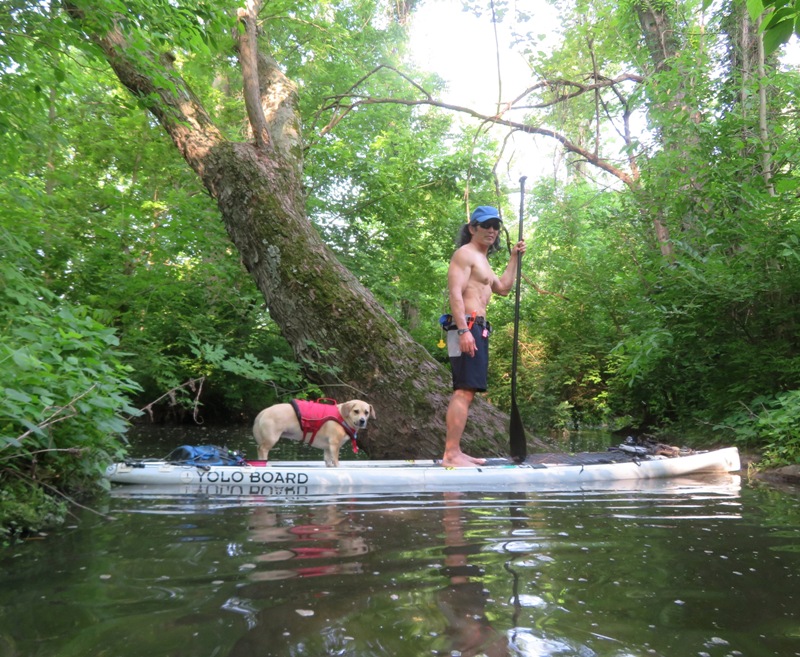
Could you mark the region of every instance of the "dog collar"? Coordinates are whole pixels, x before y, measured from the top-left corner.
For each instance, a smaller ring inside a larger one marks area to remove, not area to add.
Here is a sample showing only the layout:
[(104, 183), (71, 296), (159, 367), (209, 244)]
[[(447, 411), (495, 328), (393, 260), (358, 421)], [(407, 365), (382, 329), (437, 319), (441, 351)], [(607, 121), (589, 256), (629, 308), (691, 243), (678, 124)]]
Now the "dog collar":
[(342, 419), (341, 424), (342, 426), (350, 437), (352, 449), (354, 454), (358, 454), (357, 437), (357, 428), (351, 426), (346, 420)]

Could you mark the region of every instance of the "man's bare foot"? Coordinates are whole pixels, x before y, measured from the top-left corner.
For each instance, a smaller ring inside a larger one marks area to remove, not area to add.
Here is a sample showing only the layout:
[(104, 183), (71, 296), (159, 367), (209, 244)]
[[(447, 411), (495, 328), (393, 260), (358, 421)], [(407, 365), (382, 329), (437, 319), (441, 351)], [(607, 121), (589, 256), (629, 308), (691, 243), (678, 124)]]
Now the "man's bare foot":
[(441, 462), (442, 466), (449, 467), (472, 467), (485, 464), (485, 459), (470, 456), (462, 452), (455, 454), (445, 454)]

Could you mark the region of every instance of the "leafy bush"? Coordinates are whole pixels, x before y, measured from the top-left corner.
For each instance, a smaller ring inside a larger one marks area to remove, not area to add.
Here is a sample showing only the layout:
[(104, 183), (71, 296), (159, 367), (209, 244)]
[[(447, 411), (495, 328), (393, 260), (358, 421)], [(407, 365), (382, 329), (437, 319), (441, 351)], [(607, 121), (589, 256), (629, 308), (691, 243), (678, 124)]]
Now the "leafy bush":
[(732, 430), (736, 441), (742, 447), (761, 449), (763, 458), (760, 464), (764, 467), (776, 467), (800, 462), (800, 390), (793, 390), (778, 395), (773, 398), (758, 398), (748, 407), (739, 412), (728, 417), (724, 423), (717, 425), (715, 429)]
[(24, 480), (4, 482), (4, 486), (0, 491), (0, 544), (6, 542), (12, 537), (18, 534), (29, 534), (62, 523), (65, 517), (67, 508), (65, 500), (51, 495), (42, 488), (28, 485)]
[(102, 475), (107, 464), (123, 455), (124, 448), (120, 438), (127, 428), (127, 418), (139, 413), (129, 404), (128, 396), (137, 389), (114, 349), (118, 343), (114, 332), (94, 319), (89, 309), (65, 303), (46, 289), (36, 271), (30, 247), (0, 228), (0, 242), (5, 245), (0, 264), (0, 390), (0, 483), (5, 493), (0, 500), (0, 520), (16, 531), (32, 530), (59, 516), (59, 506), (47, 498), (54, 493), (75, 494), (95, 488), (104, 481)]

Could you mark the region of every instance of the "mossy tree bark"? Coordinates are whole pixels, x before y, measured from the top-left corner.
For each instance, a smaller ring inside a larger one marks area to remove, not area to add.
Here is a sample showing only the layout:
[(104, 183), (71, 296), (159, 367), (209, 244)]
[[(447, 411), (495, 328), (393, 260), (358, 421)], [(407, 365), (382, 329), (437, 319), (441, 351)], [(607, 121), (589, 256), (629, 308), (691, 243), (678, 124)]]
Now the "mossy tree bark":
[[(443, 450), (445, 411), (450, 396), (449, 373), (399, 326), (323, 242), (306, 216), (302, 174), (302, 157), (296, 89), (270, 57), (258, 51), (254, 26), (259, 5), (252, 0), (238, 14), (245, 27), (240, 30), (239, 55), (244, 74), (248, 116), (253, 136), (250, 142), (234, 142), (224, 138), (184, 80), (172, 70), (170, 60), (137, 54), (140, 50), (126, 48), (126, 36), (115, 27), (99, 33), (85, 9), (66, 4), (68, 12), (89, 38), (101, 48), (120, 81), (148, 107), (217, 202), (225, 227), (275, 320), (297, 357), (336, 366), (340, 373), (320, 382), (324, 390), (336, 399), (363, 398), (374, 405), (377, 417), (360, 441), (373, 458), (435, 457)], [(483, 400), (476, 400), (464, 438), (465, 448), (488, 455), (506, 452), (508, 417)]]

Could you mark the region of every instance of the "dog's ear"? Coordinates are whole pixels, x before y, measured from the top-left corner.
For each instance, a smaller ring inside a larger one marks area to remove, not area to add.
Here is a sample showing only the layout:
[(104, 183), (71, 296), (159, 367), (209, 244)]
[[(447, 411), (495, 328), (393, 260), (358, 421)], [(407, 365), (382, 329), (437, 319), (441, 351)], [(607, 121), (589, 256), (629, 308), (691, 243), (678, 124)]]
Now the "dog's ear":
[(345, 418), (347, 417), (352, 409), (354, 403), (352, 400), (344, 403), (339, 404), (339, 411), (342, 417)]
[(376, 417), (374, 409), (372, 405), (369, 405), (370, 417), (370, 419), (376, 419)]

